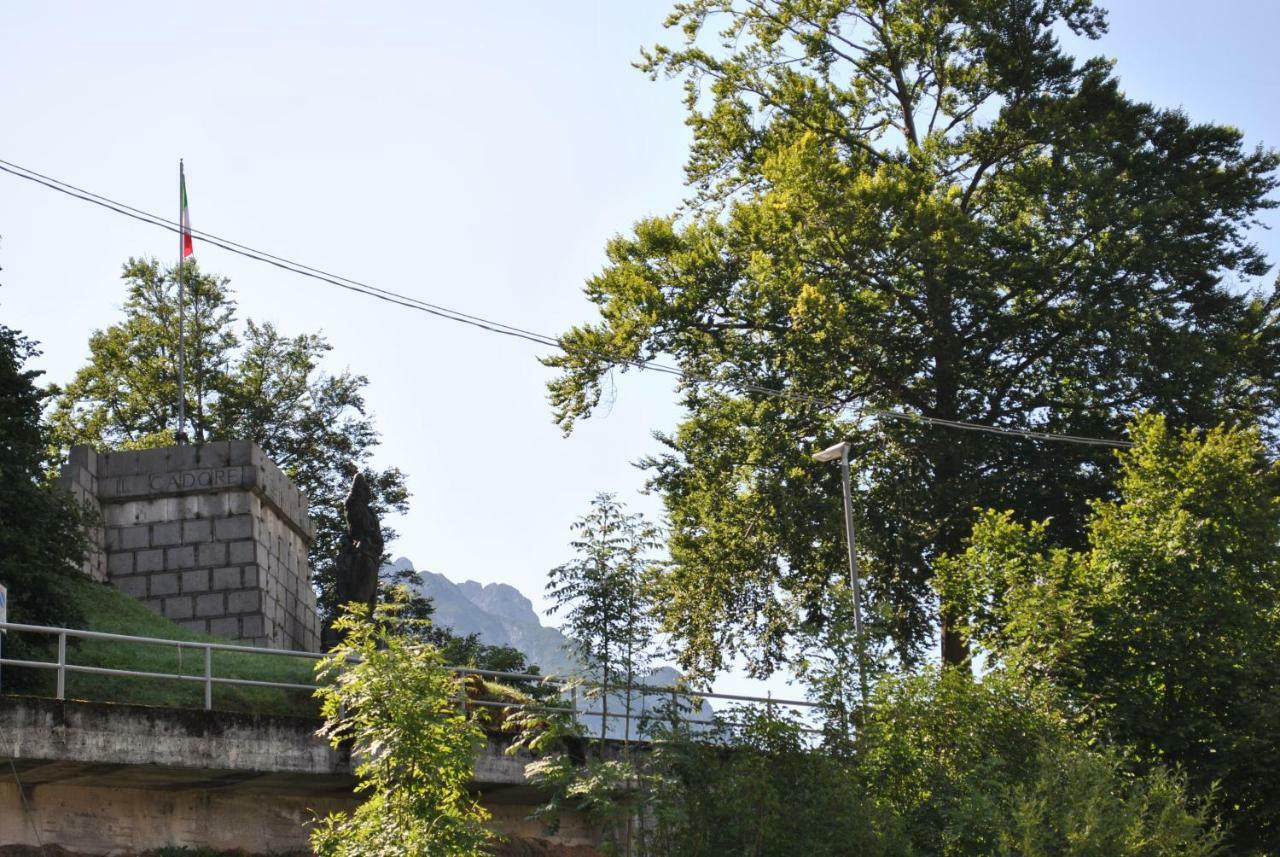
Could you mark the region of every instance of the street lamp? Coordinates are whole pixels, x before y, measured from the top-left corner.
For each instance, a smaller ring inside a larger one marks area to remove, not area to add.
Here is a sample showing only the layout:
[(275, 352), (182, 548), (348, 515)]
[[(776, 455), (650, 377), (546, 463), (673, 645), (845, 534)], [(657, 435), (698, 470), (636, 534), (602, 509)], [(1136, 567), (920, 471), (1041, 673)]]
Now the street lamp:
[(849, 456), (851, 446), (848, 441), (843, 441), (811, 456), (816, 461), (825, 463), (839, 460), (841, 467), (846, 539), (848, 558), (850, 587), (852, 595), (856, 653), (861, 693), (864, 704), (867, 698), (867, 685), (865, 669), (864, 646), (860, 603), (861, 599), (858, 563), (855, 547), (855, 535), (850, 477)]

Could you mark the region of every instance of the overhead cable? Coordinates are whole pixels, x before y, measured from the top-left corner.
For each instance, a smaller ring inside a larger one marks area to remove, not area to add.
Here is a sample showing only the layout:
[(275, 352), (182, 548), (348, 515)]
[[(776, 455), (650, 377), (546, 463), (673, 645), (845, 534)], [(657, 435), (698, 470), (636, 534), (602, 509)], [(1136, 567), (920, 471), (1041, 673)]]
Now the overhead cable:
[[(202, 241), (231, 253), (392, 304), (477, 328), (488, 332), (521, 339), (570, 353), (560, 338), (464, 312), (332, 273), (193, 228), (191, 234)], [(1003, 427), (884, 409), (858, 408), (859, 415), (904, 422), (1039, 441), (1128, 449), (1134, 445), (1128, 441)], [(800, 402), (823, 410), (854, 411), (854, 406), (836, 404), (797, 392), (696, 374), (654, 361), (573, 349), (607, 363), (670, 375), (691, 384), (728, 387), (739, 391)], [(146, 224), (181, 233), (182, 227), (179, 223), (7, 161), (0, 159), (1, 171)]]

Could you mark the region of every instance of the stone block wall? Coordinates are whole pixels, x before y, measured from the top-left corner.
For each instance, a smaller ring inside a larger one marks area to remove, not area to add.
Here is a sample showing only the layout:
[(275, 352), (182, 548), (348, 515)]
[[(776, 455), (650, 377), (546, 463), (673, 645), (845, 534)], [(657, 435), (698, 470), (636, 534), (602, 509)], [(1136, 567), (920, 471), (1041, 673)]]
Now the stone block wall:
[(99, 525), (101, 520), (101, 507), (98, 500), (97, 454), (90, 446), (77, 446), (72, 450), (67, 463), (61, 467), (60, 484), (85, 511), (91, 524), (87, 529), (88, 547), (82, 565), (83, 572), (93, 579), (104, 583), (107, 579), (107, 565), (103, 528)]
[(314, 534), (305, 496), (252, 442), (234, 441), (136, 451), (96, 453), (89, 447), (76, 447), (62, 473), (63, 486), (97, 500), (102, 526), (90, 537), (102, 545), (102, 578), (181, 625), (209, 634), (261, 646), (319, 651), (319, 624), (307, 553)]

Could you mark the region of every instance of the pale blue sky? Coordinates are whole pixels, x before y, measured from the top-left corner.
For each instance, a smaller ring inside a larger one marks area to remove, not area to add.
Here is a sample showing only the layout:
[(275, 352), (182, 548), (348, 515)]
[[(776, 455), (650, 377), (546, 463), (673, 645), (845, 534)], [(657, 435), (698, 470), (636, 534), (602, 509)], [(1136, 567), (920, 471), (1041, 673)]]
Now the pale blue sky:
[[(62, 3), (7, 0), (0, 15), (0, 157), (152, 211), (173, 215), (178, 157), (186, 158), (193, 225), (306, 263), (462, 310), (553, 334), (589, 316), (581, 282), (601, 265), (603, 243), (642, 216), (667, 213), (681, 200), (686, 135), (677, 83), (652, 83), (630, 66), (641, 46), (660, 39), (668, 2), (423, 3), (177, 2)], [(393, 551), (454, 579), (510, 582), (537, 600), (547, 569), (565, 559), (568, 526), (597, 490), (634, 497), (644, 478), (631, 464), (656, 448), (649, 431), (670, 428), (678, 417), (665, 380), (623, 375), (614, 406), (564, 440), (550, 419), (536, 347), (394, 308), (196, 244), (202, 267), (231, 276), (243, 315), (277, 322), (286, 332), (322, 330), (335, 347), (332, 364), (369, 375), (369, 402), (385, 438), (378, 459), (408, 472), (414, 503)], [(0, 320), (42, 341), (50, 380), (65, 381), (84, 360), (89, 332), (118, 318), (120, 264), (129, 254), (173, 258), (176, 241), (167, 234), (0, 174)], [(1112, 33), (1084, 50), (1116, 57), (1123, 84), (1133, 96), (1245, 129), (1251, 142), (1280, 145), (1275, 36), (1280, 30), (1280, 1), (1125, 0), (1111, 4)], [(1258, 236), (1273, 258), (1280, 257), (1276, 233)], [(654, 498), (635, 498), (636, 508), (657, 509)]]

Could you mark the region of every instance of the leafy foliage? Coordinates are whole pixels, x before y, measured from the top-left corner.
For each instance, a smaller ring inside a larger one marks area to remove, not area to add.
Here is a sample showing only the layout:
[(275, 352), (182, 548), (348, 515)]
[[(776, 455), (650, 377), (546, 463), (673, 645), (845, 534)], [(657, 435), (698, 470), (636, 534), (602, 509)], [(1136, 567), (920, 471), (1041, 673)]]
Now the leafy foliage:
[(863, 738), (858, 763), (860, 777), (879, 808), (897, 820), (890, 853), (921, 855), (999, 855), (1026, 857), (1058, 855), (1103, 855), (1141, 857), (1215, 854), (1219, 835), (1205, 811), (1189, 808), (1181, 778), (1158, 769), (1145, 777), (1132, 777), (1114, 754), (1089, 748), (1087, 741), (1075, 736), (1053, 695), (998, 672), (977, 682), (959, 670), (945, 669), (880, 683)]
[[(246, 439), (256, 441), (309, 498), (317, 535), (309, 554), (324, 615), (334, 613), (334, 567), (344, 523), (342, 502), (358, 467), (371, 486), (376, 514), (406, 511), (408, 496), (404, 475), (397, 469), (373, 470), (369, 461), (379, 439), (362, 397), (367, 378), (347, 372), (327, 375), (318, 364), (330, 347), (320, 334), (284, 335), (271, 324), (247, 321), (239, 334), (228, 280), (201, 273), (192, 259), (180, 268), (186, 291), (187, 413), (193, 440)], [(173, 444), (176, 423), (178, 318), (176, 272), (162, 270), (154, 260), (129, 259), (122, 272), (129, 289), (122, 322), (94, 333), (89, 342), (90, 359), (61, 393), (52, 415), (54, 444), (64, 449), (75, 443), (90, 443), (102, 448), (143, 448)], [(396, 533), (384, 525), (384, 544), (390, 544)]]
[[(859, 641), (853, 619), (851, 590), (844, 581), (835, 581), (831, 590), (831, 602), (822, 620), (806, 622), (796, 632), (797, 648), (792, 665), (796, 678), (806, 687), (808, 699), (819, 704), (818, 712), (822, 718), (824, 749), (839, 756), (853, 753), (855, 727), (866, 704), (859, 675)], [(880, 675), (884, 668), (877, 662), (869, 664), (873, 675)], [(879, 661), (868, 657), (867, 661)]]
[[(1104, 450), (1009, 440), (862, 417), (874, 408), (1017, 428), (1114, 437), (1134, 411), (1149, 407), (1186, 426), (1274, 417), (1280, 385), (1280, 292), (1231, 287), (1264, 274), (1268, 266), (1247, 232), (1276, 186), (1276, 154), (1245, 149), (1240, 131), (1127, 99), (1105, 60), (1073, 60), (1057, 42), (1061, 29), (1096, 37), (1106, 24), (1091, 0), (974, 0), (946, 3), (833, 0), (686, 0), (668, 20), (687, 40), (647, 52), (642, 66), (651, 74), (683, 77), (693, 143), (686, 171), (696, 196), (680, 216), (645, 220), (607, 246), (608, 264), (585, 288), (600, 317), (563, 335), (567, 353), (545, 358), (562, 372), (549, 386), (556, 418), (566, 430), (593, 411), (615, 366), (661, 355), (711, 384), (686, 382), (678, 393), (688, 415), (647, 466), (667, 505), (673, 563), (659, 579), (663, 629), (682, 642), (685, 668), (713, 672), (741, 653), (763, 674), (782, 661), (799, 617), (820, 611), (841, 560), (837, 474), (808, 460), (808, 452), (835, 437), (851, 437), (862, 478), (857, 513), (874, 632), (893, 641), (903, 662), (912, 662), (937, 632), (930, 581), (937, 557), (961, 550), (979, 504), (1049, 517), (1055, 538), (1078, 540), (1089, 499), (1106, 493), (1115, 464)], [(944, 621), (943, 650), (949, 663), (965, 658), (961, 637)]]
[[(54, 488), (47, 479), (47, 435), (40, 415), (47, 394), (35, 385), (41, 373), (26, 366), (39, 353), (34, 343), (16, 331), (0, 324), (0, 580), (9, 590), (8, 615), (11, 622), (52, 625), (75, 624), (79, 618), (69, 586), (80, 573), (86, 547), (82, 527), (83, 513), (66, 494)], [(7, 653), (10, 657), (23, 657), (19, 649), (10, 647)]]
[(1157, 767), (1145, 776), (1133, 776), (1121, 758), (1078, 736), (1054, 695), (999, 672), (976, 680), (950, 667), (879, 682), (853, 753), (840, 755), (812, 746), (799, 719), (776, 710), (746, 709), (724, 713), (716, 731), (695, 731), (678, 724), (630, 762), (601, 758), (576, 767), (567, 754), (554, 754), (531, 768), (554, 794), (549, 809), (577, 808), (610, 830), (623, 814), (636, 818), (632, 839), (611, 838), (613, 851), (649, 857), (706, 857), (729, 854), (757, 857), (866, 855), (870, 857), (1020, 857), (1206, 857), (1218, 853), (1219, 831), (1203, 809), (1189, 805), (1182, 778)]
[(312, 846), (321, 857), (385, 857), (389, 855), (448, 855), (452, 857), (481, 857), (492, 837), (482, 826), (488, 815), (466, 790), (484, 734), (459, 705), (460, 684), (445, 664), (439, 650), (416, 639), (398, 616), (399, 603), (382, 603), (372, 617), (357, 604), (336, 621), (344, 640), (317, 666), (324, 685), (317, 691), (326, 723), (321, 732), (333, 746), (349, 746), (357, 764), (358, 790), (367, 797), (353, 813), (328, 815), (312, 832)]
[(987, 660), (1045, 678), (1061, 688), (1088, 723), (1113, 742), (1132, 748), (1139, 763), (1184, 768), (1196, 793), (1206, 797), (1218, 789), (1215, 805), (1229, 824), (1232, 843), (1244, 851), (1274, 844), (1280, 834), (1280, 791), (1272, 774), (1280, 762), (1280, 585), (1280, 468), (1267, 458), (1258, 431), (1221, 428), (1206, 432), (1172, 430), (1163, 418), (1145, 416), (1133, 428), (1136, 447), (1120, 455), (1119, 499), (1094, 504), (1088, 527), (1089, 547), (1078, 552), (1054, 545), (1045, 522), (1019, 525), (1011, 514), (986, 513), (975, 528), (970, 548), (944, 566), (937, 583), (944, 599), (969, 620), (965, 630)]
[[(602, 708), (600, 739), (602, 743), (613, 724), (609, 711), (610, 688), (622, 683), (625, 710), (623, 723), (629, 723), (634, 685), (651, 658), (652, 627), (645, 583), (654, 566), (651, 554), (658, 544), (656, 530), (638, 514), (628, 513), (612, 494), (599, 494), (593, 499), (590, 511), (572, 525), (579, 536), (570, 543), (579, 557), (550, 571), (547, 591), (553, 602), (552, 612), (564, 610), (566, 634), (577, 644), (589, 671), (599, 677), (601, 684), (597, 698)], [(628, 727), (623, 735), (628, 739), (633, 731)]]
[(643, 854), (667, 857), (703, 857), (728, 853), (748, 857), (782, 857), (801, 853), (821, 857), (854, 854), (876, 857), (890, 853), (884, 823), (893, 826), (893, 819), (875, 812), (874, 801), (865, 793), (847, 760), (807, 746), (801, 723), (782, 712), (746, 709), (728, 714), (720, 732), (700, 735), (678, 727), (653, 746), (652, 757), (644, 762), (650, 787), (644, 809)]

